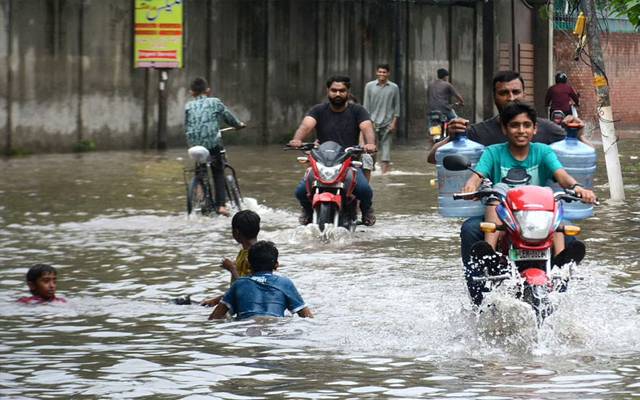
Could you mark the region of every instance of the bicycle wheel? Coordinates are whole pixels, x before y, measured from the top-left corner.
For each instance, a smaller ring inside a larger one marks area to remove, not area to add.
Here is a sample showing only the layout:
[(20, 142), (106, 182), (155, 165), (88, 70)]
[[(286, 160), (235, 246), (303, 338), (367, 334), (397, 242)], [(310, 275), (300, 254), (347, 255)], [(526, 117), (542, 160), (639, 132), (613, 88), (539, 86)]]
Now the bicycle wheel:
[(213, 208), (213, 203), (210, 191), (207, 184), (197, 177), (194, 177), (191, 182), (187, 194), (187, 213), (189, 214), (199, 211), (203, 214), (208, 214)]
[(225, 186), (227, 194), (229, 200), (238, 211), (242, 211), (242, 198), (237, 180), (233, 174), (226, 174), (225, 177)]

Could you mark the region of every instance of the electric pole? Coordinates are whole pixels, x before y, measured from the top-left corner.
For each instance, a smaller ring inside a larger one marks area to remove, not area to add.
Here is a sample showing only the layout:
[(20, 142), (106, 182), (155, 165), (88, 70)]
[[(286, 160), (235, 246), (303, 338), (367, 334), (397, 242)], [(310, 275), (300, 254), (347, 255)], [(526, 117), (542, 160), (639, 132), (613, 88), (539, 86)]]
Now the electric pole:
[(609, 92), (609, 87), (607, 79), (598, 29), (596, 13), (595, 0), (585, 0), (583, 3), (585, 13), (587, 20), (587, 40), (590, 56), (590, 62), (593, 76), (593, 80), (596, 92), (597, 112), (602, 139), (609, 185), (611, 200), (618, 202), (624, 201), (625, 197), (620, 162), (618, 156), (617, 138), (613, 120), (613, 116)]

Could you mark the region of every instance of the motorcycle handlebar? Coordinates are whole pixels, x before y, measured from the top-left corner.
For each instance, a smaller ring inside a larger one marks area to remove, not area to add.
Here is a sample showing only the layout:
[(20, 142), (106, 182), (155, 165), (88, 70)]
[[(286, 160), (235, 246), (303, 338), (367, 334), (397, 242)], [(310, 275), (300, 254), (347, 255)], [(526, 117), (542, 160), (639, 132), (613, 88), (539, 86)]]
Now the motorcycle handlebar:
[[(564, 200), (567, 202), (579, 201), (581, 202), (583, 201), (581, 197), (574, 191), (576, 190), (568, 189), (564, 189), (564, 191), (555, 193), (554, 197), (555, 197), (557, 201), (559, 199)], [(600, 202), (596, 199), (594, 205), (600, 205)]]
[(453, 199), (456, 200), (470, 200), (474, 198), (475, 198), (478, 193), (477, 190), (476, 192), (458, 193), (454, 193), (453, 195)]
[[(316, 142), (304, 142), (300, 147), (294, 147), (288, 144), (285, 145), (284, 150), (293, 150), (308, 151), (316, 147)], [(344, 152), (351, 154), (361, 154), (365, 152), (364, 148), (360, 146), (352, 146), (346, 148)]]
[(495, 196), (499, 198), (505, 195), (499, 191), (494, 190), (490, 188), (483, 188), (475, 192), (453, 193), (453, 200), (467, 200), (478, 199), (491, 196)]
[(365, 150), (363, 147), (359, 146), (350, 146), (352, 147), (347, 147), (345, 150), (345, 152), (352, 154), (361, 154), (365, 152)]
[(285, 145), (284, 150), (294, 150), (307, 151), (312, 149), (317, 145), (313, 142), (303, 142), (301, 146), (297, 147), (292, 146), (288, 144)]

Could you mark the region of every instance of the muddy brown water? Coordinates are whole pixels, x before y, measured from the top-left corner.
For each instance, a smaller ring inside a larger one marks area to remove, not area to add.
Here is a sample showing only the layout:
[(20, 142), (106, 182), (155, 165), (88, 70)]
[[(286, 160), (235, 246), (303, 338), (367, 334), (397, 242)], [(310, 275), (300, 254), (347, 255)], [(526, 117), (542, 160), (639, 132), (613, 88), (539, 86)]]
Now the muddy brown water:
[[(293, 154), (276, 147), (228, 147), (229, 159), (237, 169), (243, 194), (262, 218), (261, 238), (274, 241), (281, 251), (281, 273), (291, 277), (316, 315), (315, 319), (288, 318), (277, 322), (234, 321), (206, 322), (210, 309), (170, 304), (170, 299), (190, 293), (194, 299), (223, 292), (228, 287), (229, 275), (217, 266), (223, 257), (235, 257), (238, 247), (230, 235), (230, 218), (186, 217), (182, 170), (187, 152), (175, 149), (165, 153), (114, 152), (73, 155), (46, 155), (0, 160), (0, 366), (0, 398), (176, 398), (201, 399), (308, 398), (319, 399), (366, 398), (571, 399), (586, 398), (619, 399), (640, 397), (640, 252), (640, 169), (636, 150), (640, 140), (628, 139), (620, 144), (627, 202), (621, 205), (602, 204), (591, 219), (580, 222), (589, 252), (568, 292), (554, 298), (558, 309), (539, 330), (526, 325), (528, 311), (506, 297), (500, 316), (480, 317), (470, 309), (459, 260), (459, 220), (442, 218), (437, 214), (436, 193), (429, 184), (436, 170), (425, 162), (425, 148), (398, 147), (394, 152), (394, 173), (372, 178), (378, 222), (374, 227), (361, 227), (352, 235), (339, 235), (324, 244), (310, 230), (298, 227), (293, 189), (303, 173)], [(68, 304), (32, 306), (16, 304), (15, 299), (27, 293), (24, 277), (28, 264), (49, 262), (59, 269), (58, 292), (69, 300)], [(600, 162), (595, 191), (605, 199), (608, 195), (602, 151), (598, 146)]]

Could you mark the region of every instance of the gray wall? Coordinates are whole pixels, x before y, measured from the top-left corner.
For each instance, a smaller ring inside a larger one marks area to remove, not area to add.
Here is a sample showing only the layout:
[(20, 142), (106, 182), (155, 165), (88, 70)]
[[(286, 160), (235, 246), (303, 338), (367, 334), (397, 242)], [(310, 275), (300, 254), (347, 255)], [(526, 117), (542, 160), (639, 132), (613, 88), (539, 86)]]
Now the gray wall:
[[(404, 141), (424, 138), (427, 83), (434, 79), (437, 67), (450, 68), (452, 81), (466, 100), (462, 115), (472, 120), (483, 115), (482, 104), (487, 85), (475, 83), (493, 72), (494, 61), (483, 59), (483, 25), (487, 24), (482, 1), (459, 1), (452, 5), (429, 1), (347, 0), (185, 0), (185, 69), (170, 71), (168, 106), (169, 145), (185, 145), (182, 130), (182, 109), (188, 98), (188, 83), (194, 76), (204, 76), (209, 79), (214, 95), (220, 97), (249, 127), (234, 139), (247, 143), (273, 143), (290, 137), (307, 109), (324, 99), (324, 81), (331, 74), (349, 74), (353, 79), (353, 93), (361, 99), (364, 83), (375, 78), (374, 67), (381, 61), (392, 65), (392, 79), (400, 84), (404, 102), (400, 136)], [(133, 0), (0, 0), (0, 139), (4, 150), (69, 151), (76, 142), (86, 139), (95, 140), (98, 149), (130, 149), (155, 147), (158, 71), (132, 68), (132, 44)]]

